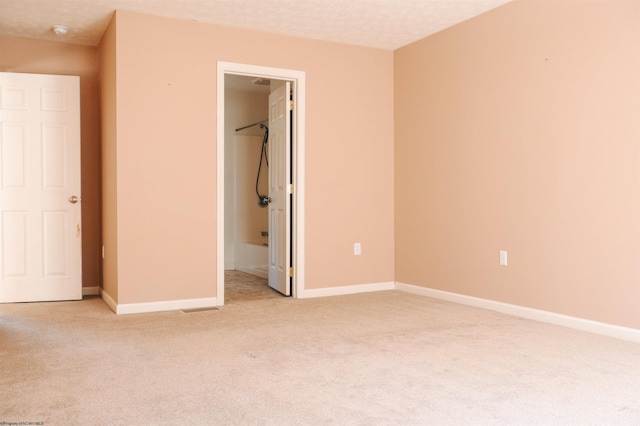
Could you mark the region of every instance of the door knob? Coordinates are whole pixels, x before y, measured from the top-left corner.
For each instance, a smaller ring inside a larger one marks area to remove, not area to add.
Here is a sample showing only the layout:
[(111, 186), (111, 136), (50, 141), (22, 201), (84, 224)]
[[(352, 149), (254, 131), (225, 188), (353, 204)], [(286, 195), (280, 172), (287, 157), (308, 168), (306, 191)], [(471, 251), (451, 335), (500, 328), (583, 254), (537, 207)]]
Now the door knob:
[(80, 199), (80, 198), (74, 195), (69, 198), (69, 202), (73, 204), (77, 203)]

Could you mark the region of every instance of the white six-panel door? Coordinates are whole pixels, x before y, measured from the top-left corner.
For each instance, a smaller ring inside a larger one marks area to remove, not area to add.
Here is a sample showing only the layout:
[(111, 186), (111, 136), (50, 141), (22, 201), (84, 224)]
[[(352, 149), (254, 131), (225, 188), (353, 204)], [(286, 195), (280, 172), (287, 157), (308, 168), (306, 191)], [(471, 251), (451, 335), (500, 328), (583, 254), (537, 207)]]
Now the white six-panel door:
[(81, 269), (80, 131), (79, 77), (10, 73), (0, 73), (0, 302), (48, 301), (82, 299)]
[[(290, 82), (287, 81), (273, 89), (269, 97), (269, 192), (270, 201), (269, 208), (269, 286), (287, 296), (291, 296), (291, 280), (288, 272), (291, 264), (291, 253), (290, 249), (291, 241), (291, 205), (290, 194), (288, 190), (291, 179), (291, 152), (289, 145), (291, 136), (289, 99), (290, 87)], [(277, 82), (272, 80), (272, 84)]]

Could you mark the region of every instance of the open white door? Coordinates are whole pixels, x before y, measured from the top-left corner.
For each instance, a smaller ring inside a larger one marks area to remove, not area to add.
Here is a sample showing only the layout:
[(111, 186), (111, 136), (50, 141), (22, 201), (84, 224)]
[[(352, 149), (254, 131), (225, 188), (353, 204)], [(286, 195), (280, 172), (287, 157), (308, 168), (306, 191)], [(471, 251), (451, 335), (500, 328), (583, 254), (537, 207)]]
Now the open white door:
[(291, 134), (290, 101), (289, 103), (290, 82), (272, 80), (272, 92), (269, 96), (269, 139), (268, 143), (269, 159), (269, 196), (271, 200), (269, 207), (269, 286), (287, 296), (291, 296), (291, 276), (290, 272), (291, 258), (291, 199), (290, 194), (291, 172), (291, 152), (290, 148)]
[(12, 73), (0, 73), (0, 302), (20, 302), (82, 299), (81, 266), (80, 133), (79, 77)]

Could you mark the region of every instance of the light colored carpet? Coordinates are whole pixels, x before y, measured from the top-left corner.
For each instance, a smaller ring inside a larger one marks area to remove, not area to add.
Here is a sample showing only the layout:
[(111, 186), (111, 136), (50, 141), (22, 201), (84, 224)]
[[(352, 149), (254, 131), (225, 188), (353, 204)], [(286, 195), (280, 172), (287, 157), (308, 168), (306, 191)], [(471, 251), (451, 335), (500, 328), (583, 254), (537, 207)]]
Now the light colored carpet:
[(640, 425), (640, 348), (638, 344), (395, 291), (301, 300), (281, 297), (225, 305), (221, 309), (190, 313), (172, 312), (115, 316), (98, 297), (72, 302), (0, 305), (0, 422), (43, 422), (48, 425), (539, 425)]

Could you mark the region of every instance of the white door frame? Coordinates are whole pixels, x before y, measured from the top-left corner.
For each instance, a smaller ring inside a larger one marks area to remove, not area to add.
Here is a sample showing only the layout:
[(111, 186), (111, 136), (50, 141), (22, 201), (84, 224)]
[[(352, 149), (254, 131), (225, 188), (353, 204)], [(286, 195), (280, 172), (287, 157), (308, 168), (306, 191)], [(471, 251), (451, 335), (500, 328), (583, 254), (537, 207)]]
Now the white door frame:
[(304, 210), (305, 142), (305, 72), (301, 71), (244, 64), (218, 61), (217, 66), (217, 231), (216, 239), (217, 255), (216, 301), (218, 306), (224, 305), (224, 185), (225, 175), (224, 164), (225, 108), (225, 74), (232, 74), (271, 79), (286, 80), (293, 82), (294, 111), (293, 115), (292, 152), (293, 163), (292, 176), (294, 192), (292, 223), (293, 223), (292, 236), (293, 265), (294, 270), (292, 286), (292, 297), (297, 298), (302, 297), (304, 290), (304, 222), (305, 214)]

